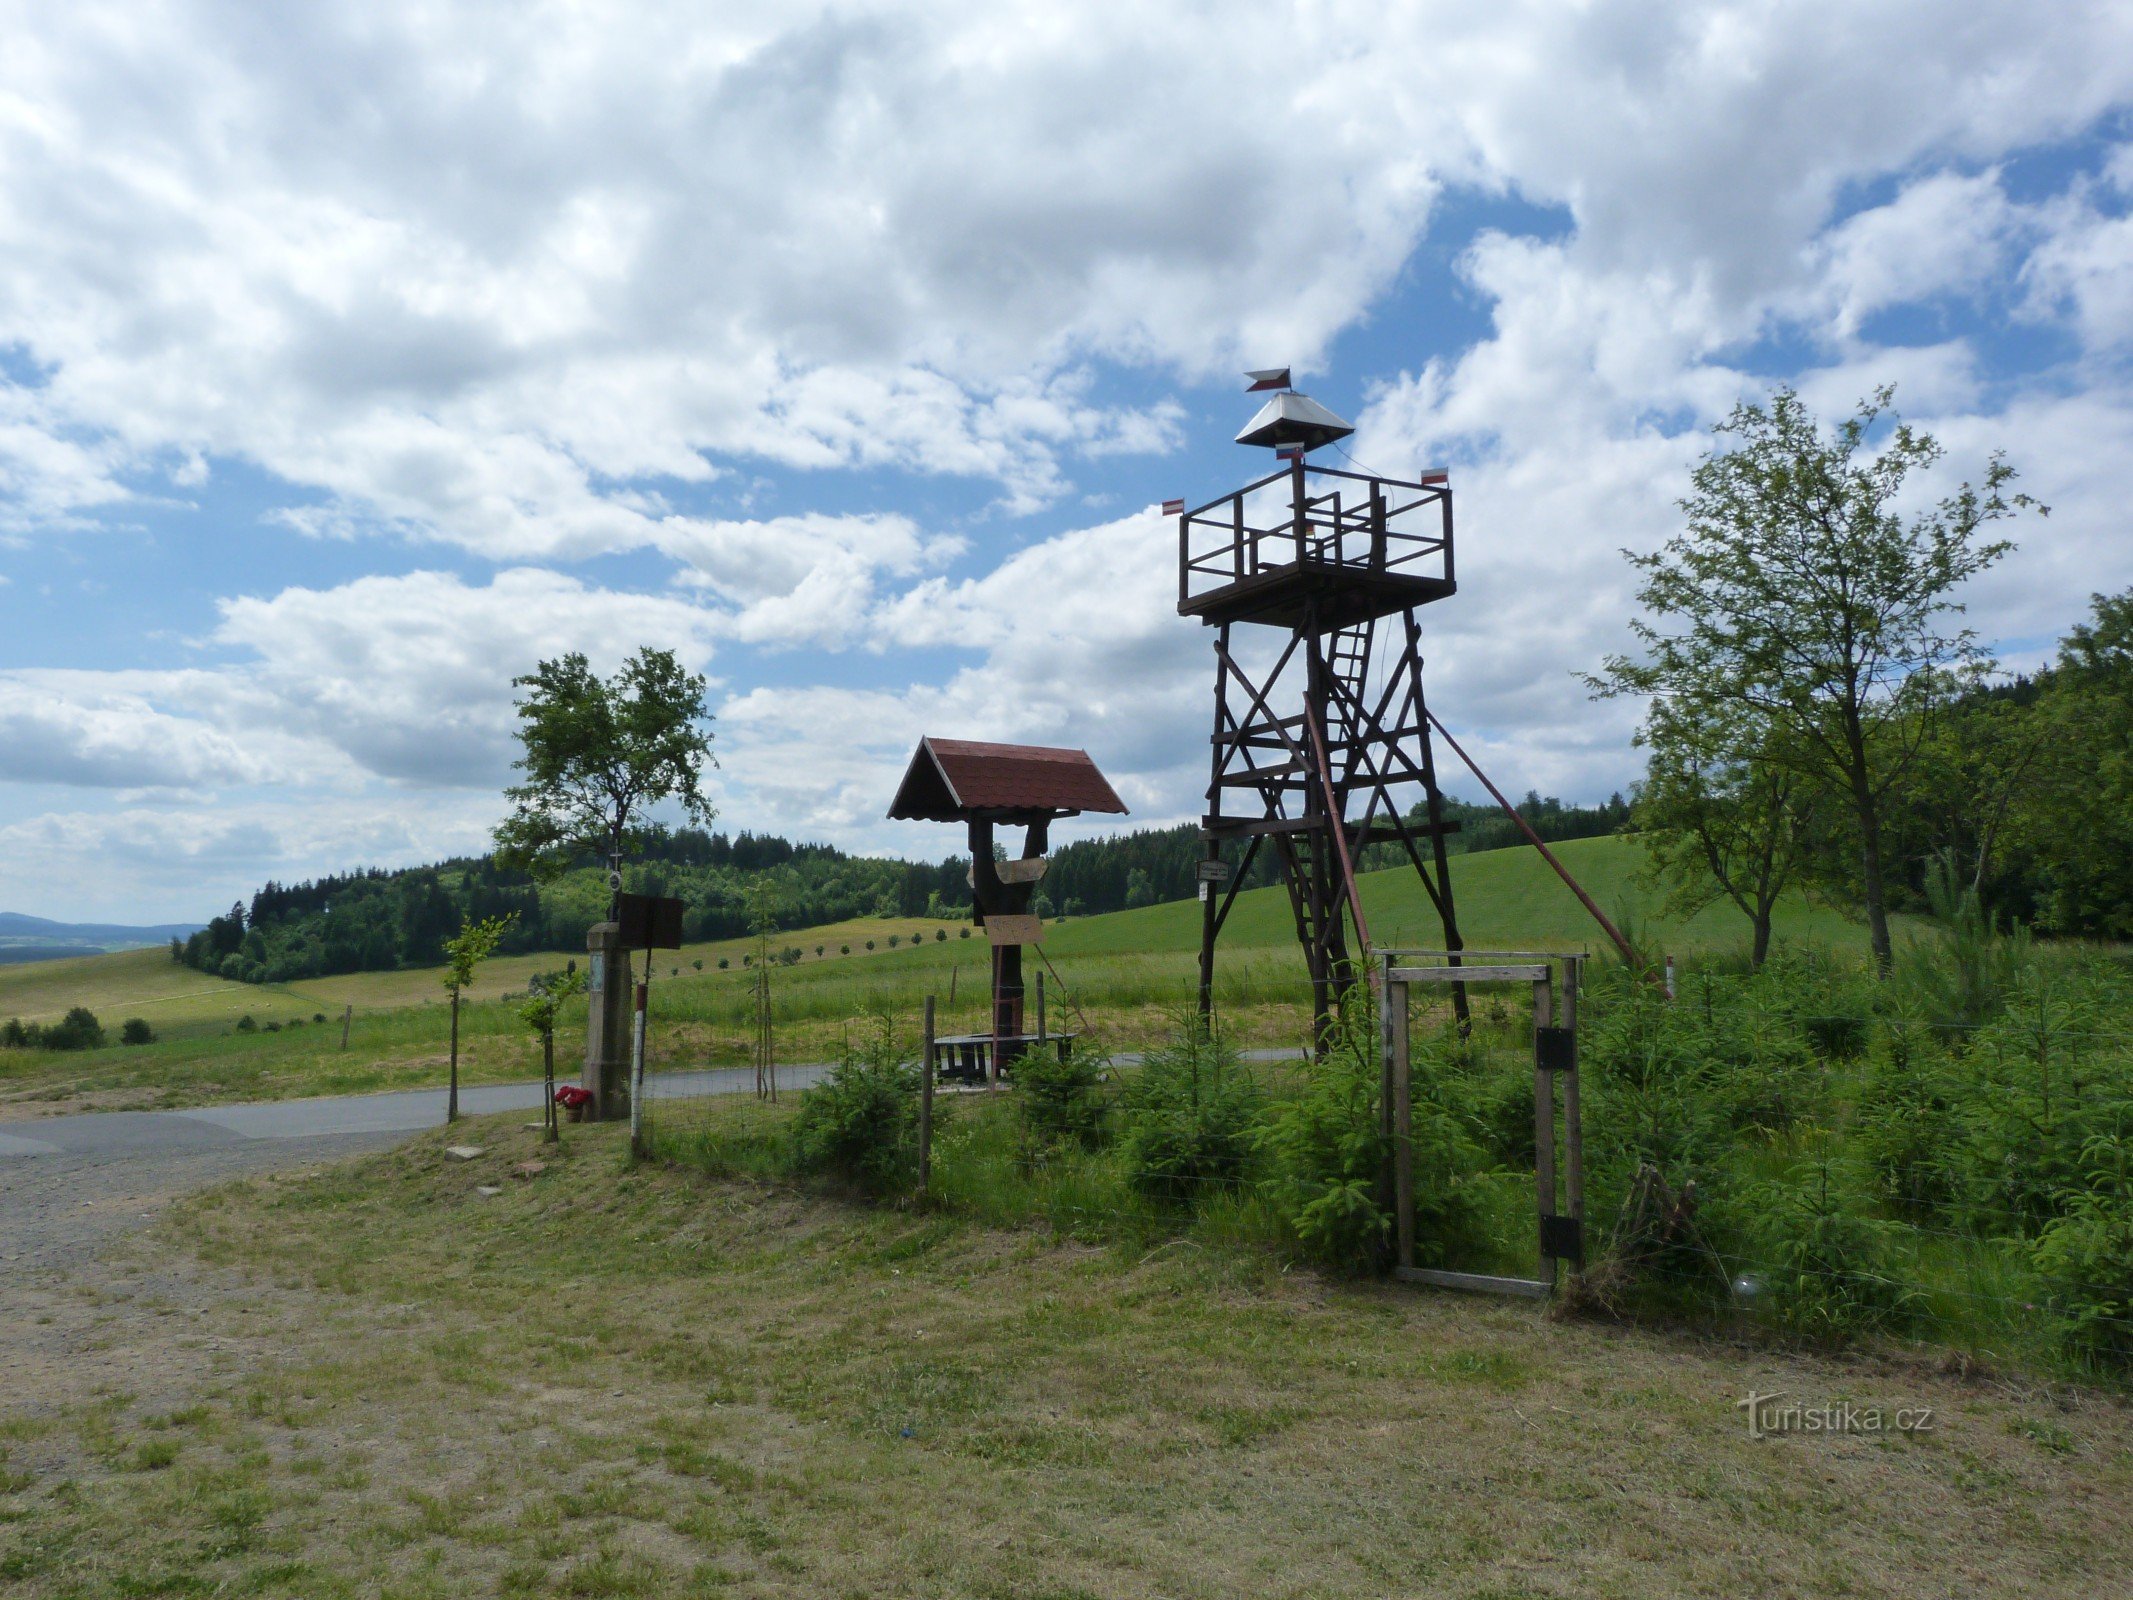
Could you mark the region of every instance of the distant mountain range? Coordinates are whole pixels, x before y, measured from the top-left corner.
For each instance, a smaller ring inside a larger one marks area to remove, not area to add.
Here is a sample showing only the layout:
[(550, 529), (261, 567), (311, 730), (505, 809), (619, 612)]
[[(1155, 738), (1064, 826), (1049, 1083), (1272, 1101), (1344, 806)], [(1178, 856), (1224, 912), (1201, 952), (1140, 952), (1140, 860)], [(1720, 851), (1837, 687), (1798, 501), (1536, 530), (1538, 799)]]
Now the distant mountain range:
[(0, 912), (0, 965), (76, 957), (165, 944), (173, 937), (184, 939), (202, 925), (184, 924), (141, 926), (86, 923), (65, 923), (23, 914)]

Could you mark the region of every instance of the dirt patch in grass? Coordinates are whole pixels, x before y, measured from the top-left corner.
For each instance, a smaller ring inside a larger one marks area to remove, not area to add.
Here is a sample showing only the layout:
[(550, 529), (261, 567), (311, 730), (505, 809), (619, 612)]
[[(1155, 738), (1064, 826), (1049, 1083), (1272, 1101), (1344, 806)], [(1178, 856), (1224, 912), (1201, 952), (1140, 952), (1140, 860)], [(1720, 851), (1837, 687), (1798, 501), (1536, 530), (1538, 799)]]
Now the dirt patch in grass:
[[(298, 1595), (1912, 1595), (2106, 1592), (2132, 1557), (2133, 1417), (2112, 1397), (2025, 1392), (1877, 1363), (1722, 1348), (1653, 1333), (1548, 1321), (1531, 1307), (1283, 1275), (1248, 1255), (1174, 1247), (1135, 1255), (627, 1165), (611, 1129), (576, 1129), (558, 1154), (505, 1118), (453, 1130), (489, 1152), (474, 1163), (447, 1160), (441, 1136), (299, 1178), (255, 1180), (184, 1203), (91, 1286), (102, 1302), (42, 1312), (79, 1319), (65, 1387), (8, 1395), (0, 1433), (0, 1580), (24, 1594), (264, 1593)], [(1933, 1408), (1930, 1431), (1751, 1437), (1736, 1403), (1751, 1389), (1814, 1404)]]
[(160, 1109), (174, 1102), (166, 1089), (145, 1085), (103, 1090), (85, 1090), (63, 1084), (50, 1084), (35, 1089), (0, 1094), (0, 1123), (96, 1111), (128, 1111)]

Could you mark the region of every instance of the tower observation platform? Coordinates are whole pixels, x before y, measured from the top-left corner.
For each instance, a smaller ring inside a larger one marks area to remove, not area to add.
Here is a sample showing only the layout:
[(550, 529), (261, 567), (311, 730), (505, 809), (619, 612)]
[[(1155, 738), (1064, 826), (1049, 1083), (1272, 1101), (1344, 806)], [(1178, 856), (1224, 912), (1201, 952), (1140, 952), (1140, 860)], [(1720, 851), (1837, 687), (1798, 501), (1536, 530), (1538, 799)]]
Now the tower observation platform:
[(1179, 516), (1179, 613), (1212, 624), (1247, 622), (1286, 628), (1339, 629), (1443, 599), (1456, 592), (1451, 493), (1444, 473), (1427, 473), (1412, 482), (1308, 464), (1300, 453), (1282, 469)]

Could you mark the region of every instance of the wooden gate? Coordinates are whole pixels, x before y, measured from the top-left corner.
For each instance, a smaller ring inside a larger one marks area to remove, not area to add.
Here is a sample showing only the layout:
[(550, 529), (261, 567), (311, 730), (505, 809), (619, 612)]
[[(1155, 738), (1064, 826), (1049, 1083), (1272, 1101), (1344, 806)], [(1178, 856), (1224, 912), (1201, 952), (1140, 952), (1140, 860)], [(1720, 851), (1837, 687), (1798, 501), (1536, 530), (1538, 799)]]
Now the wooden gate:
[[(1419, 950), (1383, 952), (1382, 1044), (1385, 1130), (1391, 1140), (1397, 1249), (1396, 1275), (1405, 1280), (1472, 1291), (1547, 1297), (1554, 1291), (1560, 1263), (1581, 1269), (1584, 1254), (1582, 1141), (1576, 1015), (1583, 956), (1517, 952)], [(1536, 1193), (1540, 1277), (1527, 1279), (1415, 1266), (1414, 1167), (1409, 1021), (1410, 988), (1467, 984), (1520, 983), (1531, 989), (1534, 1020), (1534, 1077)], [(1555, 1000), (1558, 968), (1561, 982), (1560, 1017)], [(1557, 1134), (1558, 1089), (1561, 1103), (1560, 1153)]]

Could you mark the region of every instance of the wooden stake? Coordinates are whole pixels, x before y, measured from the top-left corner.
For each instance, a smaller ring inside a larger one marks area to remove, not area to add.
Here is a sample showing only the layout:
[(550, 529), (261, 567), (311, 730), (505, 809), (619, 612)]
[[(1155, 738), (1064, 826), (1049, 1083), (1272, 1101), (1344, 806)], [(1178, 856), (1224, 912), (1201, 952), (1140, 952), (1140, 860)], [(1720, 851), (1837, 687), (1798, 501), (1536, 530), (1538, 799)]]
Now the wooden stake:
[[(1381, 974), (1377, 989), (1380, 1000), (1378, 1050), (1380, 1077), (1379, 1129), (1384, 1156), (1378, 1187), (1379, 1204), (1397, 1213), (1397, 1159), (1394, 1141), (1394, 1089), (1393, 993), (1391, 984)], [(1389, 970), (1393, 959), (1389, 955), (1382, 958), (1383, 967)]]
[[(632, 1038), (632, 1076), (630, 1096), (630, 1141), (633, 1154), (640, 1156), (647, 1154), (643, 1137), (643, 1108), (647, 1011), (648, 1007), (648, 983), (639, 983), (635, 990), (635, 1009)], [(647, 974), (650, 967), (650, 958), (648, 953)]]
[(544, 1142), (552, 1143), (559, 1142), (555, 1096), (554, 1063), (554, 1034), (551, 1026), (542, 1035), (544, 1061)]
[(996, 1092), (999, 1083), (1001, 1042), (999, 987), (1000, 981), (1001, 947), (995, 945), (992, 949), (992, 981), (990, 1003), (992, 1021), (991, 1032), (991, 1045), (987, 1067), (987, 1088), (989, 1093)]
[(921, 1058), (920, 1062), (921, 1080), (919, 1115), (919, 1140), (920, 1192), (924, 1193), (930, 1188), (930, 1153), (936, 1025), (935, 997), (929, 994), (925, 999)]
[(1398, 1265), (1403, 1269), (1414, 1268), (1414, 1184), (1411, 1099), (1411, 1064), (1408, 1009), (1408, 986), (1403, 983), (1388, 983), (1383, 1002), (1391, 1019), (1389, 1028), (1392, 1051), (1392, 1114), (1395, 1157), (1395, 1207)]
[(1581, 1240), (1583, 1235), (1584, 1206), (1580, 1080), (1582, 1072), (1578, 1056), (1576, 1034), (1578, 996), (1581, 980), (1582, 956), (1569, 956), (1564, 961), (1562, 1008), (1562, 1026), (1570, 1032), (1573, 1068), (1563, 1076), (1563, 1102), (1565, 1170), (1565, 1202), (1568, 1214), (1578, 1222)]
[[(1536, 1031), (1534, 1072), (1537, 1216), (1546, 1217), (1556, 1213), (1554, 1072), (1541, 1065), (1540, 1030), (1552, 1024), (1552, 985), (1545, 976), (1533, 984), (1534, 1027)], [(1552, 1284), (1555, 1277), (1556, 1261), (1543, 1244), (1539, 1262), (1541, 1279)]]

